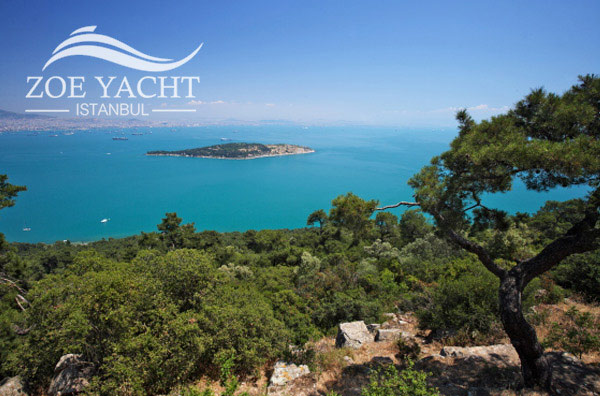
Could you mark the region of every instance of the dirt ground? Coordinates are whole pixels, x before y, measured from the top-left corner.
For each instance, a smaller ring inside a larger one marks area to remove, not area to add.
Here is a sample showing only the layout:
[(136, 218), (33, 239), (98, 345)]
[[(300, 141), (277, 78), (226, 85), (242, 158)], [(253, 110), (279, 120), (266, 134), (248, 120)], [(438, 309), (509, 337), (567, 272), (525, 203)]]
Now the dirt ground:
[[(445, 345), (428, 337), (428, 331), (419, 331), (415, 317), (410, 314), (397, 315), (382, 324), (382, 328), (398, 328), (410, 334), (410, 338), (419, 344), (421, 350), (414, 367), (431, 373), (428, 383), (438, 388), (442, 396), (544, 396), (550, 394), (540, 390), (523, 390), (518, 357), (506, 339), (494, 340), (513, 352), (505, 354), (493, 354), (481, 356), (441, 356), (440, 352)], [(297, 379), (278, 389), (268, 388), (269, 369), (265, 369), (257, 380), (241, 383), (240, 392), (246, 392), (250, 395), (295, 396), (325, 396), (332, 390), (343, 396), (360, 396), (362, 387), (369, 383), (369, 375), (373, 369), (388, 364), (395, 364), (399, 369), (403, 367), (403, 361), (398, 354), (398, 347), (396, 341), (367, 343), (358, 349), (336, 348), (334, 338), (324, 338), (310, 346), (317, 351), (316, 365), (317, 369), (308, 375)], [(600, 357), (598, 353), (584, 354), (580, 360), (565, 352), (548, 350), (548, 359), (552, 366), (555, 389), (553, 395), (589, 396), (600, 395)], [(590, 312), (600, 318), (600, 307), (587, 305), (573, 300), (554, 305), (541, 305), (536, 307), (542, 318), (536, 326), (539, 338), (545, 338), (553, 322), (564, 323), (566, 310), (574, 306), (582, 312)], [(211, 386), (215, 391), (219, 391), (218, 387)], [(208, 384), (199, 384), (201, 389)]]

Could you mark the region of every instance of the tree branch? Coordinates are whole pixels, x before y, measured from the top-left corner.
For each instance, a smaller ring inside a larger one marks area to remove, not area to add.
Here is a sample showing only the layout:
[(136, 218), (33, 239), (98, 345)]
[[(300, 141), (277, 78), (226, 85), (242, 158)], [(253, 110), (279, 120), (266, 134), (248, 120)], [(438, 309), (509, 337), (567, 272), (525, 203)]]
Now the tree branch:
[(16, 282), (6, 277), (5, 275), (1, 274), (0, 275), (0, 283), (4, 283), (8, 285), (9, 286), (16, 288), (21, 294), (26, 294), (25, 290), (20, 287)]
[(461, 212), (465, 213), (468, 211), (478, 207), (480, 207), (484, 209), (489, 210), (489, 208), (488, 208), (482, 204), (481, 205), (481, 200), (478, 198), (474, 192), (472, 192), (473, 198), (473, 199), (476, 203), (462, 210), (464, 211)]
[(554, 267), (567, 257), (573, 254), (583, 253), (600, 248), (600, 229), (594, 227), (600, 216), (596, 208), (588, 211), (583, 219), (574, 225), (566, 233), (549, 244), (539, 253), (535, 256), (518, 264), (514, 270), (522, 273), (524, 281), (523, 287), (528, 284), (531, 280)]
[(29, 303), (24, 297), (19, 294), (15, 297), (15, 300), (17, 304), (22, 311), (26, 311), (26, 309), (22, 304), (22, 302), (28, 305), (29, 305)]
[[(451, 240), (464, 249), (476, 255), (484, 266), (492, 273), (501, 279), (506, 275), (507, 271), (496, 264), (485, 249), (484, 247), (464, 237), (455, 231), (447, 227), (447, 233)], [(396, 204), (384, 206), (374, 210), (384, 210), (401, 206), (420, 206), (419, 202), (401, 201)], [(436, 210), (431, 210), (431, 213), (439, 223), (444, 224), (444, 217)]]
[(22, 311), (25, 311), (26, 309), (23, 304), (30, 305), (29, 301), (24, 297), (23, 296), (27, 292), (19, 286), (16, 282), (10, 279), (5, 276), (1, 276), (0, 279), (0, 284), (3, 283), (14, 288), (20, 293), (15, 296), (15, 300), (17, 304)]
[(457, 244), (464, 249), (476, 255), (480, 261), (486, 268), (489, 271), (501, 279), (506, 275), (507, 271), (501, 267), (497, 265), (494, 261), (489, 255), (486, 249), (482, 246), (466, 238), (459, 234), (455, 231), (450, 229), (448, 233), (451, 239)]
[(33, 326), (26, 328), (22, 328), (15, 324), (13, 324), (12, 327), (14, 332), (18, 335), (24, 335), (28, 334), (33, 327)]
[(394, 208), (402, 206), (419, 206), (421, 205), (417, 202), (403, 201), (401, 201), (395, 204), (381, 207), (380, 207), (373, 209), (376, 211), (380, 211)]

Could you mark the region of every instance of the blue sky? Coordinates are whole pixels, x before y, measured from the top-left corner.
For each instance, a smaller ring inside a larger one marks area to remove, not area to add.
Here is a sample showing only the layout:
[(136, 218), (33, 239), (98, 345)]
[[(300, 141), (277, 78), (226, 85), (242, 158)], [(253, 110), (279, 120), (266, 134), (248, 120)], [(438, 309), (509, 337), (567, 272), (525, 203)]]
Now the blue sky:
[[(204, 41), (204, 47), (189, 63), (165, 75), (198, 75), (202, 79), (196, 91), (198, 104), (190, 104), (189, 100), (169, 101), (168, 106), (196, 107), (197, 112), (177, 116), (199, 121), (235, 119), (249, 121), (279, 119), (305, 123), (347, 123), (404, 126), (455, 126), (453, 115), (457, 108), (468, 107), (476, 118), (486, 118), (511, 106), (532, 88), (541, 86), (560, 93), (575, 83), (578, 74), (600, 73), (600, 1), (594, 1), (361, 1), (255, 1), (251, 2), (235, 1), (41, 1), (7, 0), (0, 2), (0, 109), (22, 112), (28, 107), (26, 76), (79, 75), (125, 75), (134, 80), (149, 73), (136, 72), (101, 60), (79, 57), (64, 59), (40, 71), (55, 47), (80, 26), (97, 25), (97, 32), (110, 35), (152, 56), (177, 59), (184, 57)], [(59, 105), (68, 101), (39, 99), (36, 106)]]

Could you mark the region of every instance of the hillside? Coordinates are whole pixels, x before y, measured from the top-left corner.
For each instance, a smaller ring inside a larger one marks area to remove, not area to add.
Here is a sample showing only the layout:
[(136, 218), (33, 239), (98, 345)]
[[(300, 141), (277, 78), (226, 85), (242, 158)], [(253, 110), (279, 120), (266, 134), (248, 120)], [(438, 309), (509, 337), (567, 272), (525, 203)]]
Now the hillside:
[(12, 112), (0, 109), (0, 120), (21, 120), (34, 119), (38, 119), (51, 118), (47, 116), (39, 114), (24, 114)]

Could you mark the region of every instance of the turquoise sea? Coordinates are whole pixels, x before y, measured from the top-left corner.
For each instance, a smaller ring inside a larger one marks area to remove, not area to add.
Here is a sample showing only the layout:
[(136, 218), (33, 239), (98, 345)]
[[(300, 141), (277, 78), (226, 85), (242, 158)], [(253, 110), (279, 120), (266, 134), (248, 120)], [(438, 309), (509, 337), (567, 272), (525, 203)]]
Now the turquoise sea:
[[(0, 174), (8, 174), (10, 183), (28, 186), (28, 190), (18, 196), (16, 206), (0, 211), (0, 231), (11, 241), (34, 242), (52, 242), (57, 240), (88, 241), (111, 237), (121, 237), (154, 230), (166, 212), (176, 212), (186, 222), (194, 222), (198, 230), (236, 231), (304, 227), (309, 213), (320, 208), (329, 209), (332, 198), (350, 191), (364, 198), (377, 199), (384, 205), (408, 199), (413, 195), (406, 181), (435, 155), (445, 151), (456, 132), (452, 130), (401, 129), (366, 127), (310, 127), (274, 126), (221, 126), (178, 128), (148, 128), (77, 131), (70, 136), (61, 131), (41, 132), (36, 135), (26, 132), (0, 134)], [(317, 151), (311, 154), (246, 160), (226, 160), (144, 156), (146, 151), (183, 149), (222, 143), (221, 138), (247, 142), (300, 144), (312, 147)], [(519, 183), (511, 193), (490, 198), (487, 202), (509, 211), (535, 211), (547, 199), (563, 200), (584, 195), (584, 189), (561, 190), (543, 194), (528, 192)], [(128, 141), (113, 141), (114, 136), (127, 136)], [(140, 136), (131, 133), (145, 133)]]

